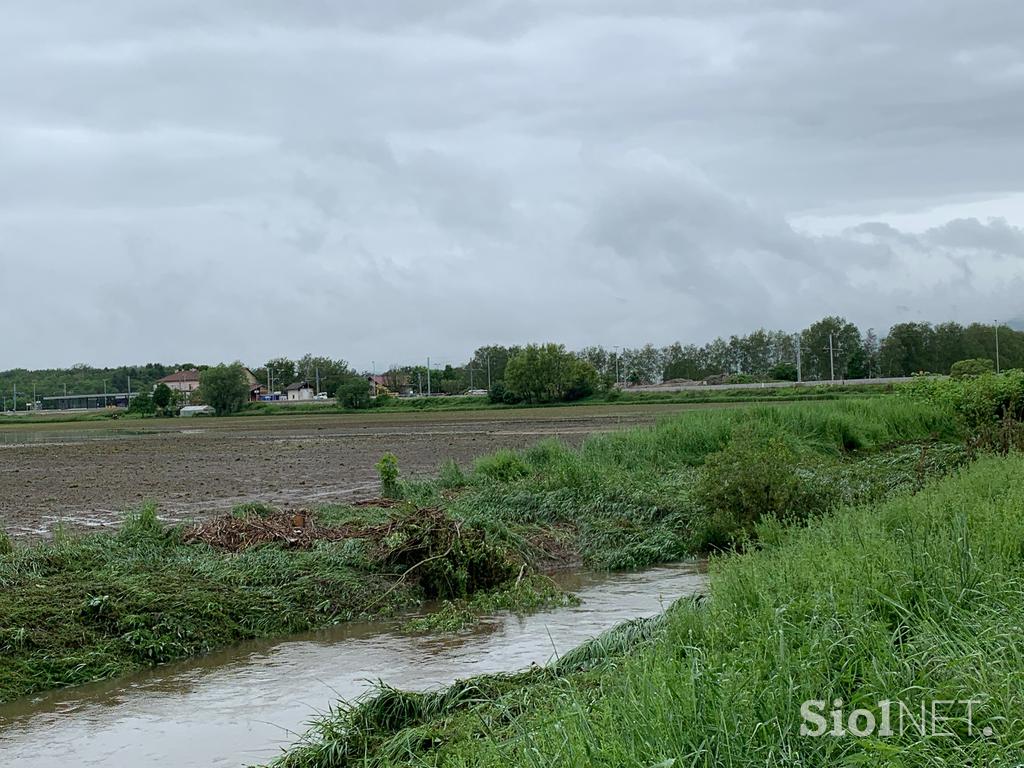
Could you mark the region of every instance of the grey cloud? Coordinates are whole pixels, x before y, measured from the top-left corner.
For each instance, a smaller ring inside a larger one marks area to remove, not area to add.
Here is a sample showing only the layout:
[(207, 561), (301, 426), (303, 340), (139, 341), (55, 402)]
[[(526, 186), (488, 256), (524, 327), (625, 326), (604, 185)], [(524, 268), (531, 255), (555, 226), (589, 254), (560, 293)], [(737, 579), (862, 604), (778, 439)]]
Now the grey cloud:
[[(1023, 191), (1017, 144), (1024, 124), (1024, 54), (1016, 32), (1024, 22), (1024, 8), (1009, 0), (839, 4), (804, 0), (632, 0), (444, 0), (440, 3), (229, 0), (219, 3), (56, 0), (43, 6), (25, 1), (7, 4), (0, 37), (0, 105), (0, 325), (31, 317), (31, 333), (8, 335), (0, 345), (0, 366), (154, 359), (248, 359), (315, 349), (361, 362), (464, 355), (480, 342), (556, 339), (579, 345), (697, 340), (765, 325), (793, 328), (829, 312), (883, 328), (895, 320), (1019, 314), (1023, 216), (1007, 220), (957, 217), (921, 232), (898, 228), (882, 216), (834, 235), (800, 232), (789, 221), (806, 214), (913, 211)], [(154, 335), (150, 319), (165, 318), (173, 333)], [(280, 319), (303, 317), (301, 336)]]

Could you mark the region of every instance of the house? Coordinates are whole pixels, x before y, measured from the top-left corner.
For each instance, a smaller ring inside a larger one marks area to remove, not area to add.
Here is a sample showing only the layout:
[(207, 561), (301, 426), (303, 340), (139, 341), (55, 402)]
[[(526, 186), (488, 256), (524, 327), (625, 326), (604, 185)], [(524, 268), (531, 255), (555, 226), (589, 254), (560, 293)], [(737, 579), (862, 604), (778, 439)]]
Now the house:
[(259, 381), (248, 367), (243, 367), (243, 374), (247, 383), (249, 394), (249, 402), (257, 402), (264, 398), (269, 394), (269, 390), (267, 386), (259, 382)]
[(404, 374), (388, 373), (387, 374), (373, 375), (366, 377), (371, 386), (374, 394), (397, 394), (401, 396), (408, 396), (414, 394), (415, 390)]
[(162, 378), (157, 381), (157, 384), (163, 383), (172, 390), (188, 395), (198, 389), (200, 384), (200, 371), (192, 369), (178, 371)]
[(314, 400), (315, 388), (306, 381), (299, 381), (287, 386), (285, 390), (288, 401), (293, 401)]

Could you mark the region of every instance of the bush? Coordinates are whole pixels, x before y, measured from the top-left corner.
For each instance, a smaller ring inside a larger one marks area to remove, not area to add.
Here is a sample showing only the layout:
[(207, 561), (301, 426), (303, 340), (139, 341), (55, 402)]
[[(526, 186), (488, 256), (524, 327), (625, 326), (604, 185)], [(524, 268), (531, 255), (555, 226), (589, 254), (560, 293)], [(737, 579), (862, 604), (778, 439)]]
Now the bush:
[(950, 372), (951, 377), (959, 379), (993, 373), (994, 371), (994, 364), (992, 360), (985, 358), (975, 358), (956, 361), (951, 367)]
[(399, 483), (399, 469), (397, 457), (392, 453), (388, 452), (383, 455), (376, 466), (380, 478), (381, 494), (386, 498), (396, 499), (401, 497), (401, 491)]
[(13, 544), (9, 535), (2, 529), (0, 529), (0, 556), (10, 555), (13, 551)]
[(753, 533), (755, 527), (763, 518), (800, 519), (829, 507), (827, 496), (813, 484), (807, 473), (801, 473), (797, 455), (789, 442), (769, 425), (746, 424), (737, 428), (725, 449), (708, 456), (703, 473), (697, 484), (695, 497), (711, 514), (710, 543), (718, 543)]
[(381, 392), (373, 400), (372, 407), (379, 408), (386, 407), (392, 405), (395, 399), (394, 396), (386, 392)]
[(157, 412), (157, 407), (150, 395), (146, 392), (140, 392), (132, 398), (130, 406), (128, 410), (131, 413), (135, 413), (143, 415), (153, 415)]
[(768, 372), (769, 378), (776, 381), (797, 381), (798, 377), (797, 367), (794, 364), (786, 362), (781, 362), (770, 368)]
[(338, 389), (336, 397), (339, 404), (346, 408), (355, 409), (362, 409), (369, 408), (371, 404), (370, 391), (369, 385), (366, 381), (359, 379), (342, 385)]
[(495, 381), (488, 391), (488, 399), (490, 403), (497, 404), (505, 402), (506, 388), (503, 381)]

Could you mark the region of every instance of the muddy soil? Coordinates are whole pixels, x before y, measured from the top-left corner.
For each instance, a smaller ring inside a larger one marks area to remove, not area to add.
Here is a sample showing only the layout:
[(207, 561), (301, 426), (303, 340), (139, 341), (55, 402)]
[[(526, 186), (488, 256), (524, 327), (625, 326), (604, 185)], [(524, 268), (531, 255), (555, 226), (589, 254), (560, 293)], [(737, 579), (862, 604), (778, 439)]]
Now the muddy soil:
[(150, 500), (158, 503), (161, 518), (172, 521), (201, 518), (247, 501), (261, 501), (286, 508), (355, 500), (377, 495), (375, 463), (385, 451), (396, 453), (404, 476), (430, 475), (448, 458), (468, 467), (476, 457), (501, 448), (523, 448), (549, 436), (578, 446), (589, 434), (653, 423), (659, 418), (695, 406), (638, 406), (602, 406), (481, 412), (347, 415), (340, 414), (212, 419), (183, 419), (0, 426), (0, 526), (14, 537), (48, 536), (58, 524), (77, 529), (115, 526), (124, 512)]

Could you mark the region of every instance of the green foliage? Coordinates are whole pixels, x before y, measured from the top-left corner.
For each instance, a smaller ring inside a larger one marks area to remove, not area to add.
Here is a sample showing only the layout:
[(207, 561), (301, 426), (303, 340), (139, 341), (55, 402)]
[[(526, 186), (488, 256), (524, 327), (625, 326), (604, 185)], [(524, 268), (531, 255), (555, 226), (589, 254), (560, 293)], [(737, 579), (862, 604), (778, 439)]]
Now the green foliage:
[(488, 401), (493, 404), (505, 403), (506, 389), (503, 381), (499, 380), (494, 382), (488, 391)]
[(485, 456), (477, 460), (474, 466), (474, 475), (494, 481), (506, 483), (527, 477), (530, 473), (530, 467), (517, 453), (507, 450), (500, 450), (490, 455)]
[(766, 516), (781, 519), (805, 515), (812, 511), (819, 511), (822, 506), (818, 499), (812, 499), (799, 472), (797, 454), (787, 439), (764, 425), (747, 424), (736, 430), (726, 448), (707, 457), (704, 472), (696, 488), (696, 499), (716, 518), (717, 524), (731, 535), (752, 532), (755, 524)]
[(364, 409), (370, 407), (371, 403), (370, 388), (369, 383), (361, 379), (356, 379), (342, 385), (337, 389), (336, 397), (338, 404), (347, 409)]
[(154, 388), (152, 396), (152, 402), (154, 406), (162, 411), (166, 411), (172, 402), (173, 395), (172, 391), (168, 385), (161, 382)]
[(228, 365), (219, 365), (211, 367), (201, 373), (200, 382), (199, 400), (213, 407), (218, 415), (226, 415), (235, 413), (242, 409), (248, 401), (249, 390), (241, 362)]
[(780, 381), (798, 381), (798, 373), (795, 364), (788, 362), (779, 362), (772, 366), (768, 371), (768, 376), (771, 380)]
[(388, 452), (383, 455), (376, 465), (380, 481), (381, 493), (383, 497), (396, 499), (401, 498), (401, 487), (399, 481), (399, 471), (398, 458), (392, 453)]
[(13, 543), (6, 531), (0, 528), (0, 557), (6, 556), (13, 553)]
[(994, 373), (994, 364), (992, 360), (985, 358), (973, 358), (975, 359), (962, 360), (955, 362), (950, 369), (950, 376), (957, 379)]
[(132, 397), (129, 412), (144, 415), (154, 415), (157, 411), (157, 407), (149, 393), (143, 391)]
[(562, 344), (528, 345), (510, 360), (506, 368), (504, 381), (507, 392), (512, 393), (517, 399), (533, 403), (545, 403), (576, 400), (592, 394), (597, 386), (597, 373), (593, 366), (567, 351)]

